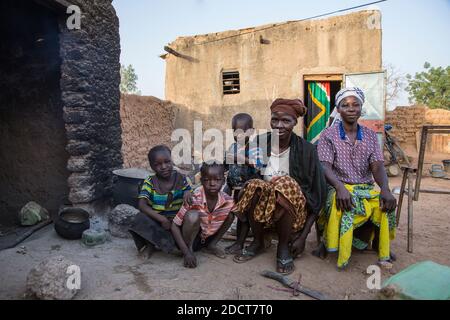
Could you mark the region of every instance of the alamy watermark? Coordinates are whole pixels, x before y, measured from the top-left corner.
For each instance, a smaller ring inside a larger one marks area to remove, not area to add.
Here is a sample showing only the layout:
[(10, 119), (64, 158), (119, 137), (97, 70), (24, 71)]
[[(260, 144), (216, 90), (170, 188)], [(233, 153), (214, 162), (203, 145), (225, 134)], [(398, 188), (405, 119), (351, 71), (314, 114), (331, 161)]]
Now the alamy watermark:
[(66, 284), (67, 289), (72, 290), (80, 290), (81, 288), (81, 270), (79, 266), (75, 265), (72, 265), (67, 268), (66, 274), (69, 275), (67, 279)]
[[(194, 128), (193, 132), (186, 129), (177, 129), (172, 132), (171, 141), (177, 144), (172, 149), (172, 159), (175, 166), (184, 165), (199, 164), (212, 161), (221, 163), (232, 164), (245, 164), (245, 158), (241, 157), (236, 159), (223, 157), (226, 153), (225, 146), (229, 146), (236, 141), (238, 146), (242, 146), (247, 145), (247, 149), (252, 150), (267, 150), (268, 146), (268, 141), (264, 139), (257, 141), (255, 137), (269, 131), (266, 129), (251, 129), (246, 131), (227, 129), (223, 131), (216, 128), (211, 128), (207, 130), (203, 131), (202, 121), (194, 121)], [(279, 144), (279, 137), (278, 130), (271, 130), (271, 134), (270, 144), (271, 150), (278, 150)], [(244, 148), (238, 151), (244, 151)], [(251, 161), (255, 159), (248, 159)]]
[(369, 290), (380, 290), (381, 288), (381, 268), (377, 265), (371, 265), (367, 267), (366, 273), (371, 276), (369, 276), (366, 282), (366, 285)]
[(67, 19), (66, 21), (66, 25), (69, 30), (80, 30), (81, 28), (81, 10), (79, 6), (73, 5), (71, 5), (67, 7), (66, 13), (70, 15)]

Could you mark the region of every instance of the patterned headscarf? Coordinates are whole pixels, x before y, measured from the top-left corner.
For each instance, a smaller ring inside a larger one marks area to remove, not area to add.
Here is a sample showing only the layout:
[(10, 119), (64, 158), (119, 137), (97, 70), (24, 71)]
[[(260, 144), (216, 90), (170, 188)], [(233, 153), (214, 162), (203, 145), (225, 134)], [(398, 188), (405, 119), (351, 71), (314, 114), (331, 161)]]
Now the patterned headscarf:
[(363, 106), (365, 101), (365, 97), (364, 93), (360, 88), (356, 87), (347, 87), (349, 88), (344, 88), (339, 91), (336, 95), (336, 100), (335, 98), (336, 103), (336, 107), (339, 107), (340, 103), (346, 98), (350, 96), (352, 96), (356, 98), (360, 101), (361, 105), (362, 106)]
[(270, 108), (272, 113), (273, 112), (282, 112), (286, 113), (290, 115), (296, 119), (306, 114), (307, 110), (302, 101), (298, 99), (282, 99), (280, 98), (275, 100), (272, 104)]

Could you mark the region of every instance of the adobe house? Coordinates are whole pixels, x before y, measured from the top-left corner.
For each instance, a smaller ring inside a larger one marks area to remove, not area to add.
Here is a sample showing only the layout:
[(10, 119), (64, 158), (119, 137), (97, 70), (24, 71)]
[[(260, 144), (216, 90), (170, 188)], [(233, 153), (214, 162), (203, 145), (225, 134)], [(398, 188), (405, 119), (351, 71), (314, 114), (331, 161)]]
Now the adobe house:
[[(0, 211), (0, 225), (14, 225), (18, 210), (29, 201), (36, 201), (55, 214), (61, 205), (68, 204), (90, 206), (110, 195), (112, 186), (112, 170), (122, 166), (121, 146), (121, 132), (119, 110), (120, 56), (119, 22), (110, 0), (1, 0), (0, 5)], [(69, 30), (66, 24), (68, 18), (67, 7), (72, 4), (77, 5), (81, 8), (81, 30)]]
[[(268, 107), (275, 98), (301, 98), (307, 105), (310, 98), (307, 84), (316, 83), (327, 86), (329, 104), (327, 112), (331, 113), (334, 107), (334, 96), (343, 85), (352, 86), (357, 85), (365, 89), (368, 100), (364, 107), (366, 124), (381, 132), (385, 112), (384, 93), (384, 73), (382, 69), (382, 45), (381, 12), (372, 10), (353, 13), (321, 20), (291, 21), (252, 28), (178, 38), (164, 48), (168, 52), (160, 57), (166, 60), (166, 99), (181, 106), (176, 123), (176, 127), (191, 129), (194, 119), (203, 120), (203, 128), (217, 128), (222, 130), (230, 127), (231, 117), (238, 112), (248, 112), (255, 118), (255, 128), (269, 128), (270, 113)], [(305, 123), (297, 127), (298, 134), (303, 135), (312, 120), (305, 117)]]

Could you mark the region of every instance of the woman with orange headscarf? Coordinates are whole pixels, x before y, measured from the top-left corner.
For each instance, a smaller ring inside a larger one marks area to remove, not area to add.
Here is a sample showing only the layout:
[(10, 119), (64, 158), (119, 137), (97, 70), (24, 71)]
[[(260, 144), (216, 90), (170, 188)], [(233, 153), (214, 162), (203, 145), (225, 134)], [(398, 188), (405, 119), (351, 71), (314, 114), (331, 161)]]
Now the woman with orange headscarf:
[[(311, 144), (293, 132), (299, 118), (305, 115), (306, 109), (301, 101), (297, 99), (276, 99), (271, 106), (271, 124), (272, 132), (257, 137), (258, 145), (262, 149), (265, 168), (263, 169), (264, 179), (254, 179), (247, 182), (240, 195), (236, 213), (241, 221), (249, 221), (254, 235), (254, 241), (247, 247), (243, 249), (243, 241), (233, 244), (234, 249), (242, 249), (234, 258), (235, 262), (240, 263), (248, 261), (264, 250), (264, 233), (269, 229), (275, 230), (278, 236), (277, 257), (277, 272), (284, 274), (291, 274), (295, 268), (293, 259), (304, 251), (306, 239), (315, 220), (323, 206), (326, 198), (326, 183), (315, 147)], [(237, 239), (246, 239), (242, 235)]]

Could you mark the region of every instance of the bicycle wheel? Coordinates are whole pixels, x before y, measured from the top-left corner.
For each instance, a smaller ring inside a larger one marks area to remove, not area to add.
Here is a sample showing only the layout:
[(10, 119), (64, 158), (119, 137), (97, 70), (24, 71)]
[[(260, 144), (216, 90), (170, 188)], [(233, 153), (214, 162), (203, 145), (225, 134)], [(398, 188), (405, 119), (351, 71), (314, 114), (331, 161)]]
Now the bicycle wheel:
[(403, 162), (404, 163), (409, 166), (410, 166), (410, 162), (408, 157), (406, 154), (397, 142), (397, 141), (394, 140), (393, 143), (392, 148), (396, 155), (396, 157), (399, 163)]

